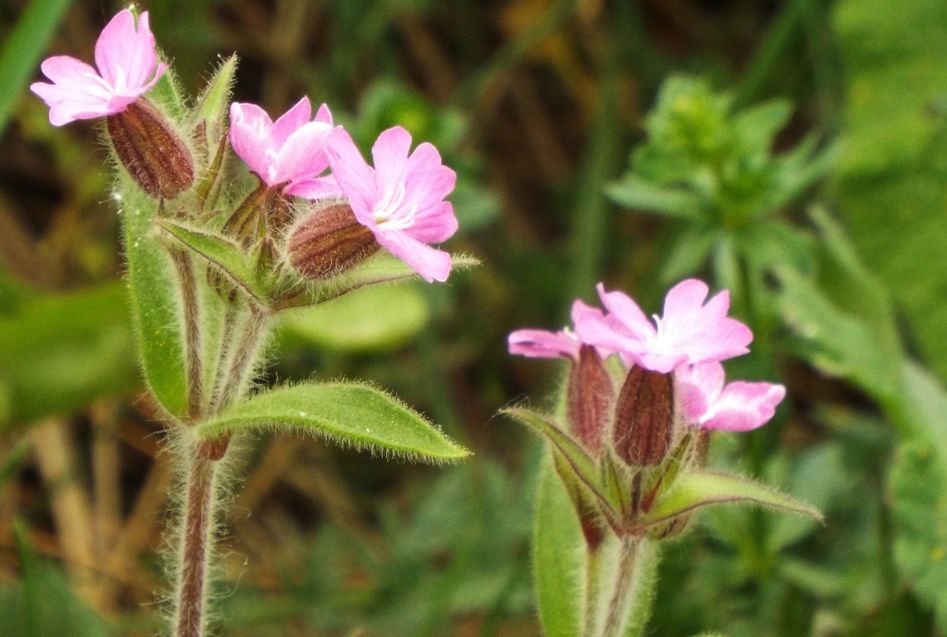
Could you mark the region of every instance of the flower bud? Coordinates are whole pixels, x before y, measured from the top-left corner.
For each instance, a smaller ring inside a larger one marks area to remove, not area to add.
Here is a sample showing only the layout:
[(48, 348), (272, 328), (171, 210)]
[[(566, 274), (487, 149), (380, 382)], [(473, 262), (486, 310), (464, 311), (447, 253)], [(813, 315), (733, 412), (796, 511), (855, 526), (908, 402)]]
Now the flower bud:
[(373, 254), (380, 248), (371, 230), (359, 223), (347, 202), (335, 201), (318, 208), (298, 225), (290, 236), (288, 246), (290, 263), (304, 277), (317, 280), (329, 278), (354, 266)]
[(141, 99), (126, 106), (122, 112), (111, 115), (107, 118), (107, 130), (117, 156), (135, 182), (146, 192), (154, 198), (172, 199), (192, 185), (195, 177), (193, 161), (188, 147), (163, 115), (148, 100)]
[(612, 441), (616, 454), (632, 467), (658, 465), (666, 456), (672, 439), (674, 407), (673, 375), (651, 371), (636, 365), (629, 372), (617, 398), (612, 435)]
[(614, 393), (611, 378), (597, 350), (590, 345), (582, 345), (577, 358), (572, 367), (568, 382), (567, 411), (573, 432), (587, 450), (598, 456), (602, 450), (603, 435), (607, 425), (608, 411), (611, 405)]
[(271, 188), (261, 182), (257, 188), (248, 194), (227, 220), (223, 228), (224, 234), (233, 238), (245, 247), (250, 247), (265, 236), (275, 237), (282, 231), (292, 218), (289, 201), (285, 198), (279, 188)]

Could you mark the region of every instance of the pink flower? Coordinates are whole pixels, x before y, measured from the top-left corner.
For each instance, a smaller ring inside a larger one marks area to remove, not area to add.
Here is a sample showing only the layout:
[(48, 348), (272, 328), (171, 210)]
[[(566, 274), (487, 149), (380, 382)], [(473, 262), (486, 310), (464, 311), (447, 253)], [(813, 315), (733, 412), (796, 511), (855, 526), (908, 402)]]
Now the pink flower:
[(682, 413), (686, 421), (706, 429), (720, 429), (732, 431), (747, 431), (760, 427), (773, 417), (776, 406), (784, 399), (786, 391), (784, 385), (761, 382), (736, 381), (725, 385), (725, 377), (722, 365), (716, 361), (679, 368), (675, 375)]
[[(534, 358), (556, 358), (563, 357), (577, 360), (581, 346), (590, 343), (585, 332), (579, 329), (579, 324), (586, 327), (596, 325), (596, 319), (600, 321), (604, 319), (602, 311), (589, 306), (577, 299), (573, 304), (571, 313), (573, 324), (578, 327), (574, 330), (567, 328), (556, 332), (534, 329), (524, 329), (511, 332), (508, 338), (509, 353)], [(600, 357), (604, 358), (613, 352), (598, 347)]]
[(452, 265), (449, 253), (433, 248), (427, 244), (443, 242), (455, 233), (457, 224), (452, 205), (443, 199), (454, 189), (456, 173), (442, 164), (441, 157), (433, 145), (423, 142), (409, 155), (411, 136), (404, 128), (395, 127), (382, 132), (372, 148), (374, 168), (366, 163), (349, 134), (341, 127), (333, 131), (328, 148), (329, 159), (336, 182), (349, 203), (358, 221), (372, 231), (378, 243), (407, 264), (428, 282), (447, 280)]
[(696, 279), (688, 279), (674, 286), (666, 296), (663, 316), (654, 316), (654, 325), (631, 298), (620, 292), (606, 292), (602, 284), (598, 285), (599, 296), (608, 313), (603, 319), (590, 315), (577, 328), (587, 334), (590, 343), (619, 353), (626, 364), (636, 364), (653, 371), (668, 373), (682, 365), (722, 360), (747, 353), (747, 346), (752, 340), (752, 332), (742, 323), (726, 316), (729, 306), (729, 295), (725, 290), (704, 303), (708, 292), (708, 285)]
[(326, 144), (333, 129), (332, 115), (324, 103), (310, 122), (311, 106), (308, 98), (304, 97), (274, 122), (265, 111), (255, 104), (245, 103), (232, 103), (230, 110), (230, 139), (235, 152), (268, 187), (285, 184), (283, 191), (290, 195), (311, 199), (339, 194), (331, 178), (318, 176), (328, 167)]
[(127, 9), (118, 13), (103, 29), (95, 45), (95, 62), (98, 70), (75, 58), (68, 56), (56, 56), (46, 59), (41, 66), (42, 73), (54, 83), (36, 82), (29, 88), (50, 106), (49, 119), (52, 125), (59, 126), (76, 120), (97, 118), (119, 113), (153, 87), (167, 69), (167, 65), (158, 62), (154, 38), (150, 30), (147, 11), (141, 14), (136, 28), (134, 15)]

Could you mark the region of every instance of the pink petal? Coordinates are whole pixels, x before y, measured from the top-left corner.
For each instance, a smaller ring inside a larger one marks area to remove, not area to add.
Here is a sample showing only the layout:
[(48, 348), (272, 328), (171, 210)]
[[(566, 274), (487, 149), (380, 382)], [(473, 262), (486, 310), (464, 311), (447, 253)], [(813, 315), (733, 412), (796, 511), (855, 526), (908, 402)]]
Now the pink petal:
[(272, 127), (272, 122), (268, 114), (261, 108), (254, 103), (231, 103), (230, 112), (230, 118), (231, 124), (229, 133), (231, 144), (235, 152), (248, 166), (255, 173), (269, 185), (274, 186), (276, 182), (270, 183), (269, 174), (275, 158), (270, 142), (270, 131)]
[(312, 179), (295, 181), (284, 189), (284, 193), (293, 196), (313, 200), (327, 198), (339, 198), (344, 196), (341, 190), (331, 174), (323, 177), (317, 177)]
[(402, 232), (395, 231), (385, 232), (375, 231), (376, 240), (395, 256), (402, 260), (429, 283), (435, 281), (444, 282), (448, 277), (452, 266), (450, 254), (430, 247), (413, 239)]
[(689, 421), (696, 422), (704, 415), (710, 405), (717, 400), (724, 386), (725, 380), (725, 373), (722, 365), (716, 361), (697, 365), (683, 366), (676, 370), (675, 377), (675, 387), (678, 392), (684, 417)]
[(408, 163), (408, 154), (411, 144), (411, 136), (404, 127), (396, 126), (383, 131), (376, 140), (372, 148), (372, 153), (375, 172), (375, 181), (378, 195), (382, 198), (390, 197), (404, 182)]
[(311, 111), (311, 106), (308, 98), (304, 96), (292, 107), (274, 122), (270, 131), (271, 143), (274, 148), (281, 148), (292, 134), (300, 129), (310, 121)]
[(458, 222), (451, 202), (441, 201), (435, 206), (428, 209), (424, 215), (418, 214), (413, 225), (404, 231), (413, 238), (424, 243), (439, 243), (445, 241), (452, 236), (458, 228)]
[(628, 296), (619, 291), (606, 292), (603, 283), (598, 283), (597, 288), (600, 299), (605, 307), (632, 336), (643, 339), (651, 338), (656, 334), (656, 330), (637, 304)]
[(748, 431), (762, 426), (774, 416), (776, 407), (784, 399), (786, 391), (783, 385), (760, 382), (752, 382), (736, 381), (726, 386), (715, 404), (711, 405), (709, 412), (701, 420), (700, 426), (709, 429), (719, 429), (733, 431)]
[(325, 152), (325, 147), (332, 129), (330, 125), (320, 122), (309, 122), (303, 124), (299, 129), (291, 133), (279, 149), (276, 160), (277, 171), (273, 181), (279, 183), (313, 178), (328, 167), (328, 159)]
[(332, 173), (341, 190), (349, 200), (353, 210), (360, 223), (369, 227), (373, 226), (372, 211), (378, 199), (375, 187), (375, 172), (365, 161), (348, 132), (341, 128), (335, 128), (329, 137), (327, 148)]
[(662, 320), (669, 320), (673, 317), (684, 317), (700, 311), (702, 304), (708, 293), (708, 286), (703, 282), (697, 279), (688, 279), (677, 284), (666, 295)]
[(155, 67), (156, 55), (154, 39), (151, 33), (147, 11), (141, 14), (137, 31), (133, 14), (127, 9), (118, 13), (102, 30), (95, 47), (95, 61), (101, 75), (117, 92), (134, 91), (143, 87)]
[(332, 126), (333, 122), (331, 113), (329, 108), (324, 102), (319, 108), (314, 119), (314, 121), (326, 123)]
[(508, 347), (511, 354), (535, 358), (549, 358), (568, 357), (577, 359), (581, 345), (573, 335), (563, 331), (555, 332), (533, 329), (524, 329), (511, 332), (508, 338)]

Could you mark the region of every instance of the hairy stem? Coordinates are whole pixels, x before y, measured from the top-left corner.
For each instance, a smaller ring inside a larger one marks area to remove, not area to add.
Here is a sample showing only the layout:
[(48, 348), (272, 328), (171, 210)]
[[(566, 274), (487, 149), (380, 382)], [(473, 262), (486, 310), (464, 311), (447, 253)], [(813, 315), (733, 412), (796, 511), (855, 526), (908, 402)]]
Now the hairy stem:
[(619, 637), (621, 628), (627, 614), (628, 599), (632, 584), (636, 562), (638, 543), (636, 538), (623, 538), (620, 550), (619, 562), (612, 596), (609, 602), (608, 611), (602, 637)]
[[(241, 395), (256, 364), (259, 352), (267, 333), (267, 317), (264, 311), (251, 304), (251, 309), (245, 321), (242, 335), (232, 343), (233, 352), (219, 398), (215, 407), (216, 411), (225, 408), (236, 398)], [(222, 368), (217, 374), (224, 373)]]
[(584, 616), (582, 637), (594, 637), (597, 624), (597, 610), (600, 591), (601, 559), (601, 552), (599, 548), (588, 547), (586, 555)]
[(174, 622), (175, 628), (175, 637), (201, 637), (206, 620), (205, 612), (208, 583), (208, 570), (213, 541), (214, 515), (214, 486), (217, 463), (204, 452), (199, 443), (192, 450), (188, 471), (179, 560), (176, 613)]
[(170, 252), (179, 279), (183, 309), (186, 356), (186, 372), (188, 391), (188, 417), (193, 421), (200, 416), (203, 405), (203, 369), (201, 351), (202, 346), (201, 326), (199, 312), (199, 302), (193, 262), (189, 254), (180, 249), (172, 248)]
[(208, 409), (208, 413), (215, 414), (218, 409), (226, 380), (228, 365), (234, 344), (233, 338), (239, 316), (239, 308), (231, 304), (227, 306), (224, 318), (223, 332), (221, 338), (221, 344), (217, 364), (215, 370), (215, 378), (211, 393)]

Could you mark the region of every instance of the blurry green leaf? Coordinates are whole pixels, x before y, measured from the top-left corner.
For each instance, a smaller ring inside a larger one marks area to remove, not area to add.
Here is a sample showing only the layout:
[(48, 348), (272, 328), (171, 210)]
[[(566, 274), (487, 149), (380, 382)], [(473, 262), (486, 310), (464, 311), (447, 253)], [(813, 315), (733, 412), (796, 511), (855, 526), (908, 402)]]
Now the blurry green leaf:
[(745, 503), (774, 508), (811, 517), (821, 521), (822, 517), (818, 510), (789, 496), (765, 486), (738, 476), (711, 472), (688, 472), (680, 475), (670, 490), (660, 496), (654, 506), (642, 519), (642, 525), (650, 525), (662, 522), (704, 506), (726, 503)]
[[(867, 391), (883, 405), (889, 406), (902, 400), (902, 367), (903, 353), (891, 303), (884, 287), (863, 265), (839, 225), (819, 208), (812, 212), (812, 219), (820, 232), (822, 252), (819, 273), (820, 284), (788, 268), (776, 270), (783, 288), (777, 299), (781, 313), (788, 324), (796, 331), (802, 342), (800, 354), (827, 373), (847, 378)], [(831, 290), (831, 298), (822, 290)]]
[(903, 445), (898, 451), (890, 475), (891, 503), (895, 526), (894, 553), (896, 561), (908, 584), (923, 603), (934, 610), (941, 630), (947, 630), (947, 596), (943, 595), (947, 587), (947, 496), (944, 487), (947, 477), (942, 460), (944, 455), (933, 453), (929, 445), (921, 443)]
[(266, 301), (269, 297), (269, 292), (258, 278), (255, 267), (250, 258), (242, 248), (231, 240), (223, 236), (191, 228), (167, 219), (162, 219), (157, 223), (161, 228), (187, 248), (197, 253), (218, 268), (234, 282), (259, 301)]
[(106, 637), (114, 634), (104, 621), (75, 596), (72, 584), (61, 569), (42, 562), (29, 545), (26, 529), (18, 521), (14, 525), (14, 536), (22, 573), (22, 581), (18, 583), (0, 583), (0, 633), (6, 637), (46, 637), (66, 635), (70, 637)]
[(0, 486), (6, 483), (9, 478), (19, 470), (21, 464), (26, 457), (31, 448), (31, 444), (29, 440), (25, 439), (20, 439), (15, 446), (0, 459)]
[(610, 185), (606, 191), (609, 197), (616, 203), (624, 207), (681, 218), (695, 219), (699, 217), (701, 209), (700, 199), (692, 193), (682, 189), (658, 187), (633, 175), (628, 175), (623, 179)]
[(187, 408), (187, 390), (185, 372), (185, 360), (176, 276), (167, 251), (156, 235), (156, 229), (152, 222), (158, 204), (142, 192), (121, 172), (120, 202), (125, 241), (128, 287), (139, 352), (145, 379), (151, 392), (162, 406), (172, 415), (184, 414)]
[(547, 460), (542, 467), (534, 516), (533, 557), (535, 573), (534, 580), (539, 614), (545, 635), (549, 637), (573, 637), (580, 634), (581, 619), (582, 561), (584, 542), (578, 520), (568, 496), (551, 463)]
[(293, 431), (325, 438), (340, 445), (370, 450), (375, 453), (434, 463), (456, 460), (467, 456), (471, 453), (452, 441), (420, 415), (386, 393), (368, 385), (353, 383), (332, 382), (328, 383), (307, 383), (279, 388), (262, 392), (198, 425), (194, 429), (195, 435), (203, 439), (213, 439), (226, 435), (255, 431)]
[(24, 424), (50, 414), (67, 412), (85, 406), (103, 395), (112, 395), (132, 389), (137, 379), (125, 292), (121, 284), (115, 283), (76, 292), (43, 296), (27, 301), (14, 313), (0, 316), (0, 385), (6, 395), (7, 417), (0, 425)]
[[(787, 490), (830, 516), (830, 512), (837, 501), (847, 496), (851, 488), (855, 486), (850, 469), (845, 465), (842, 447), (837, 444), (822, 444), (813, 448), (794, 460), (791, 467), (791, 478), (786, 486)], [(798, 516), (780, 516), (773, 520), (767, 538), (767, 549), (774, 554), (798, 542), (819, 528), (818, 522), (810, 518)]]
[(787, 100), (774, 100), (746, 109), (735, 116), (732, 123), (734, 136), (745, 151), (754, 152), (765, 152), (769, 151), (774, 138), (787, 123), (792, 113), (792, 104)]
[(917, 0), (905, 3), (882, 0), (846, 0), (837, 4), (834, 22), (838, 35), (848, 90), (842, 125), (844, 146), (835, 189), (840, 208), (857, 249), (880, 277), (902, 309), (920, 356), (936, 369), (941, 379), (947, 379), (947, 341), (942, 332), (947, 320), (947, 266), (947, 231), (947, 117), (937, 107), (947, 93), (947, 6), (940, 0)]
[(28, 79), (36, 73), (42, 55), (70, 4), (69, 0), (32, 0), (20, 14), (13, 29), (6, 34), (6, 40), (0, 52), (0, 135), (1, 137), (17, 100), (21, 95)]
[(282, 326), (293, 335), (320, 347), (344, 351), (368, 351), (392, 348), (403, 343), (424, 329), (429, 319), (430, 312), (424, 296), (418, 288), (413, 286), (379, 286), (358, 290), (317, 306), (292, 310), (282, 314)]

